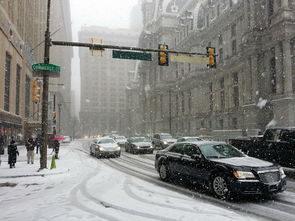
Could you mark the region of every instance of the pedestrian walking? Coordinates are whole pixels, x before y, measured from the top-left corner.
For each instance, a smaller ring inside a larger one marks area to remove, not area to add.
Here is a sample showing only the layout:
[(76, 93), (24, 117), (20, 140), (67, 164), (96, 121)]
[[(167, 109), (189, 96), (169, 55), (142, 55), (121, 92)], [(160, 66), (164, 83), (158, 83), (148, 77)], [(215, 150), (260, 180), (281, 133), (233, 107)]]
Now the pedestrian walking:
[(35, 140), (36, 149), (36, 153), (37, 155), (41, 146), (41, 140), (38, 136)]
[(1, 159), (1, 155), (4, 155), (5, 151), (4, 149), (4, 145), (5, 141), (4, 143), (4, 138), (1, 134), (0, 137), (0, 166), (2, 161)]
[(33, 139), (34, 138), (29, 138), (26, 144), (27, 154), (27, 161), (28, 165), (29, 163), (34, 164), (34, 153), (35, 143)]
[(53, 149), (55, 153), (55, 158), (58, 159), (58, 157), (59, 149), (60, 145), (58, 140), (54, 140), (53, 147)]
[(8, 145), (8, 163), (10, 166), (10, 168), (15, 168), (15, 164), (17, 160), (17, 154), (19, 157), (19, 151), (18, 153), (17, 145), (16, 145), (14, 140), (11, 140), (10, 145)]

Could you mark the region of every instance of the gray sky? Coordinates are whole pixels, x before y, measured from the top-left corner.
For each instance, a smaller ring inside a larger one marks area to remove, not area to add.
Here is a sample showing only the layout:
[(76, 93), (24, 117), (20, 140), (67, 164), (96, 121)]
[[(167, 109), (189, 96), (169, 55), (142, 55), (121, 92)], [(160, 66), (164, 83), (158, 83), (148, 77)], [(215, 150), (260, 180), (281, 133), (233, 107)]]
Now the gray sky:
[[(138, 0), (70, 0), (71, 8), (73, 36), (73, 41), (78, 41), (78, 32), (81, 26), (86, 25), (90, 26), (92, 25), (109, 27), (110, 28), (129, 28), (130, 18), (130, 13), (133, 6), (137, 4)], [(79, 70), (80, 70), (78, 54), (78, 50), (76, 47), (74, 50), (74, 57), (72, 61), (72, 87), (75, 91), (76, 101), (75, 99), (77, 109), (76, 110), (76, 114), (78, 115), (80, 104), (80, 74)]]

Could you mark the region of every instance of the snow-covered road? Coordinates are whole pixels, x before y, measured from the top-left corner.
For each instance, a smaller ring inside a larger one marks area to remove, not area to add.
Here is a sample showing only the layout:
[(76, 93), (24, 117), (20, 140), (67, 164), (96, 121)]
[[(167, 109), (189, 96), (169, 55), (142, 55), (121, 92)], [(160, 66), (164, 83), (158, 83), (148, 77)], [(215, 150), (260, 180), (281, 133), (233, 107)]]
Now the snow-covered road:
[[(38, 221), (79, 220), (173, 220), (220, 220), (262, 220), (261, 216), (255, 216), (243, 211), (240, 207), (246, 207), (245, 211), (252, 209), (261, 209), (265, 212), (275, 211), (269, 215), (272, 219), (291, 220), (291, 211), (287, 212), (284, 205), (281, 212), (276, 209), (277, 201), (271, 202), (266, 205), (262, 203), (224, 203), (209, 196), (175, 185), (160, 181), (156, 172), (153, 167), (153, 155), (132, 155), (123, 153), (121, 159), (105, 159), (99, 160), (90, 156), (86, 150), (87, 146), (83, 142), (73, 142), (69, 145), (61, 147), (60, 160), (57, 160), (57, 169), (63, 171), (71, 170), (65, 173), (49, 176), (14, 178), (0, 178), (0, 183), (18, 184), (14, 187), (0, 187), (0, 220), (34, 220)], [(281, 195), (283, 205), (285, 199), (289, 204), (291, 199), (295, 199), (294, 195), (287, 193)], [(0, 172), (6, 169), (2, 166)], [(290, 210), (295, 208), (290, 204)]]

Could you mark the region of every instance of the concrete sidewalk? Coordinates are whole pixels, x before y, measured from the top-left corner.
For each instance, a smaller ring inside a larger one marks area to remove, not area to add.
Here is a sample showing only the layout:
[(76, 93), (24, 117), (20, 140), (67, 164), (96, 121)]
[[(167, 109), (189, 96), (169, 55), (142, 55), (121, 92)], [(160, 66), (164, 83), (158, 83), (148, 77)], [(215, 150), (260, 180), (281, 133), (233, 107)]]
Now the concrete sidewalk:
[[(47, 165), (48, 169), (44, 169), (38, 172), (38, 171), (40, 167), (40, 153), (36, 155), (36, 149), (35, 151), (35, 155), (34, 164), (27, 164), (27, 152), (25, 146), (18, 146), (19, 155), (17, 159), (17, 161), (15, 165), (15, 168), (10, 168), (8, 162), (7, 147), (5, 150), (5, 154), (1, 156), (0, 175), (0, 179), (11, 178), (29, 177), (38, 176), (46, 176), (60, 174), (68, 172), (70, 170), (67, 168), (63, 168), (59, 165), (58, 160), (56, 160), (57, 168), (52, 170), (50, 169), (52, 157), (53, 156), (52, 149), (48, 149), (47, 158)], [(66, 151), (62, 150), (60, 150), (60, 158), (62, 158)]]

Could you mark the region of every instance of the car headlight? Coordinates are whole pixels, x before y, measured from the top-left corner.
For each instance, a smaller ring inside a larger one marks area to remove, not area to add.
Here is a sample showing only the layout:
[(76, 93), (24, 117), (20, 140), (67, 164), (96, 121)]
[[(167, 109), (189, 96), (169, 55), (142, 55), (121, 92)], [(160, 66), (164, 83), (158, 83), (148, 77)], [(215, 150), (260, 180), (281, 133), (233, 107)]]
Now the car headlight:
[(169, 143), (167, 141), (163, 141), (163, 144), (166, 145)]
[(105, 149), (104, 148), (100, 146), (99, 149), (101, 151), (105, 151)]
[(252, 172), (242, 171), (234, 171), (233, 173), (236, 178), (240, 179), (255, 178), (254, 174)]
[(135, 145), (135, 148), (137, 149), (141, 148), (139, 146)]
[(279, 170), (280, 174), (282, 178), (286, 177), (285, 173), (282, 167), (280, 167)]
[(121, 149), (119, 145), (116, 149), (118, 151)]

